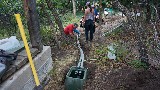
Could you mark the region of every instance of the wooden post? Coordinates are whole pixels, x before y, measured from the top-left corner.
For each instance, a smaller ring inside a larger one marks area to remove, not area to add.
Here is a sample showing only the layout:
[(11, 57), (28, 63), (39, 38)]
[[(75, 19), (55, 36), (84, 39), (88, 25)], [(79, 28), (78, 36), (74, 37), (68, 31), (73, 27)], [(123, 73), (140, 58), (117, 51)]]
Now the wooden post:
[(36, 48), (40, 51), (42, 51), (43, 47), (43, 45), (41, 41), (40, 30), (40, 25), (38, 19), (38, 15), (36, 11), (36, 0), (24, 0), (24, 6), (25, 14), (27, 19), (27, 23), (30, 36), (30, 40), (33, 48)]
[(73, 6), (73, 12), (75, 18), (76, 16), (76, 4), (75, 0), (72, 0)]

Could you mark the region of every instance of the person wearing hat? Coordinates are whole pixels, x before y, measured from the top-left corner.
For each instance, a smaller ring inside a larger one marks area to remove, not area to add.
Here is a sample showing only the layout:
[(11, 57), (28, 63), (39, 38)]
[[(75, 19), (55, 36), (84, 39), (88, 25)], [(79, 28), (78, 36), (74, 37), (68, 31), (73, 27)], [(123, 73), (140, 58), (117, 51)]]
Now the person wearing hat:
[[(94, 21), (95, 23), (94, 16), (94, 9), (91, 7), (90, 2), (88, 2), (86, 3), (87, 9), (85, 9), (84, 19), (83, 23), (84, 21), (85, 34), (86, 38), (86, 42), (88, 42), (88, 40), (91, 41), (93, 40), (94, 26)], [(90, 30), (90, 39), (88, 38), (88, 34)]]

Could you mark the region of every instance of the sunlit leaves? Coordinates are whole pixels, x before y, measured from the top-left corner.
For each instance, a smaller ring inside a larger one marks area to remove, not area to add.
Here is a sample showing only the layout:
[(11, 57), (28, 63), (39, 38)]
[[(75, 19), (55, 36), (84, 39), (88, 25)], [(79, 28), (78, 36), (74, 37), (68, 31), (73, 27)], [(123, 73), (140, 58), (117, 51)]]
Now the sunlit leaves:
[(23, 6), (21, 5), (23, 5), (21, 0), (20, 1), (14, 0), (1, 0), (0, 3), (1, 14), (4, 14), (2, 13), (7, 14), (13, 14), (18, 12), (22, 13), (20, 12), (23, 12)]

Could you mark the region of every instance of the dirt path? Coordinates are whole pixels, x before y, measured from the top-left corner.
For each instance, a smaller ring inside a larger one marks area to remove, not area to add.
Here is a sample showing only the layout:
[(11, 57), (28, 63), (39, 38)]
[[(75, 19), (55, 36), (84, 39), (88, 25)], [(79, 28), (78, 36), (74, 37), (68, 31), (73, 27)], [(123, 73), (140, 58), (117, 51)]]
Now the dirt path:
[[(85, 66), (88, 67), (91, 72), (89, 73), (87, 81), (86, 80), (85, 90), (160, 90), (160, 83), (159, 81), (160, 77), (159, 72), (160, 74), (160, 70), (156, 70), (152, 68), (148, 69), (149, 70), (142, 69), (138, 69), (132, 68), (126, 64), (124, 63), (116, 63), (112, 64), (109, 66), (100, 66), (97, 61), (93, 62), (86, 62), (90, 64), (90, 66)], [(113, 18), (108, 19), (105, 25), (101, 25), (103, 26), (95, 33), (95, 41), (93, 47), (95, 47), (101, 45), (105, 45), (110, 43), (112, 42), (105, 37), (103, 37), (103, 33), (107, 31), (111, 30), (115, 27), (120, 25), (123, 20), (126, 20), (126, 18), (117, 17), (113, 17)], [(90, 53), (93, 53), (94, 50), (91, 50)], [(91, 66), (95, 66), (93, 67), (89, 67)], [(111, 21), (113, 22), (110, 22)], [(99, 31), (100, 30), (102, 31)]]
[[(160, 90), (160, 70), (156, 70), (152, 68), (148, 69), (149, 70), (141, 69), (136, 69), (132, 68), (126, 64), (124, 63), (114, 62), (111, 60), (106, 61), (102, 64), (100, 60), (98, 60), (96, 53), (96, 49), (102, 46), (106, 46), (112, 42), (107, 38), (103, 36), (103, 33), (110, 30), (114, 27), (119, 25), (124, 19), (120, 17), (114, 17), (106, 20), (106, 24), (101, 27), (98, 27), (94, 35), (94, 39), (92, 43), (85, 44), (87, 43), (83, 42), (85, 41), (84, 34), (82, 34), (81, 39), (81, 44), (84, 51), (86, 63), (85, 61), (84, 66), (85, 67), (89, 70), (86, 82), (84, 86), (84, 90)], [(48, 85), (45, 88), (45, 90), (64, 90), (64, 84), (65, 76), (71, 66), (75, 66), (79, 55), (79, 51), (72, 45), (70, 46), (65, 46), (60, 52), (56, 47), (52, 49), (53, 58), (55, 67), (54, 66), (54, 70), (51, 73), (51, 78), (52, 78)]]

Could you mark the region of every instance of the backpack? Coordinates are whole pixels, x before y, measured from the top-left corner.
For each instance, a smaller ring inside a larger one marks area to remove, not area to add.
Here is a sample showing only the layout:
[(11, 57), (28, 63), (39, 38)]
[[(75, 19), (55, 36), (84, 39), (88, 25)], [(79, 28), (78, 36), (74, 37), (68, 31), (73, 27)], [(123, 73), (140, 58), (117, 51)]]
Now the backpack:
[(8, 52), (4, 50), (0, 49), (0, 63), (4, 64), (8, 67), (12, 62), (12, 61), (16, 60), (17, 56), (17, 54)]
[(5, 64), (0, 63), (0, 80), (4, 74), (7, 70), (7, 68)]
[(14, 60), (16, 60), (17, 56), (18, 55), (14, 53), (10, 53), (4, 50), (0, 49), (0, 79), (2, 77), (4, 73), (8, 70), (10, 65), (11, 65)]

